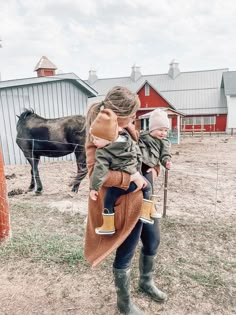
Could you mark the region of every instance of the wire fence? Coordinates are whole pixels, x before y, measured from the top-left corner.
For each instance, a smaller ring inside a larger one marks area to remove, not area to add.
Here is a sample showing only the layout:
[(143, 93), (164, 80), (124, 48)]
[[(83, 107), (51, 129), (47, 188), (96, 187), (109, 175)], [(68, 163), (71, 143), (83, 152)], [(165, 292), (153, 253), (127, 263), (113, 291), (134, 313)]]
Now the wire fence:
[(25, 138), (21, 138), (17, 137), (16, 139), (17, 139), (29, 142), (36, 142), (49, 143), (53, 143), (65, 145), (71, 145), (80, 147), (84, 147), (84, 144), (80, 144), (76, 143), (68, 142), (55, 141), (55, 140), (52, 141), (40, 139), (36, 139), (28, 138), (30, 139)]
[[(184, 164), (176, 164), (169, 172), (169, 181), (168, 185), (165, 185), (165, 173), (163, 170), (155, 183), (155, 194), (160, 195), (163, 203), (163, 196), (165, 191), (173, 195), (173, 192), (179, 184), (179, 182), (183, 181), (181, 188), (183, 192), (190, 189), (190, 183), (193, 187), (194, 181), (197, 185), (198, 181), (210, 171), (208, 175), (209, 179), (207, 185), (211, 186), (211, 189), (209, 197), (212, 201), (212, 208), (217, 209), (220, 205), (219, 200), (222, 188), (220, 184), (223, 174), (224, 176), (223, 180), (232, 174), (232, 169), (225, 167), (224, 162), (221, 157), (218, 156), (219, 149), (218, 147), (219, 141), (205, 148), (206, 154), (211, 152), (212, 158), (207, 165), (200, 162), (195, 164), (193, 169), (191, 165), (191, 159), (193, 156), (189, 152), (185, 153), (189, 160), (186, 160)], [(65, 174), (66, 170), (63, 165), (58, 170), (53, 171), (54, 167), (50, 168), (50, 173), (47, 164), (41, 164), (42, 180), (46, 182), (47, 184), (51, 182), (60, 184), (64, 182), (66, 177), (68, 181), (68, 174)], [(69, 169), (71, 176), (76, 177), (76, 164), (73, 160), (72, 163), (67, 170)], [(27, 164), (26, 166), (21, 166), (26, 178), (30, 179), (30, 170)], [(201, 192), (193, 196), (193, 199), (200, 203), (201, 199), (201, 194), (204, 194), (204, 186)], [(75, 143), (71, 143), (72, 145), (82, 147), (82, 146)], [(175, 188), (175, 179), (179, 180)], [(184, 198), (184, 195), (180, 197), (181, 191), (180, 191), (178, 198)], [(46, 140), (40, 140), (43, 142), (53, 142)], [(169, 200), (167, 200), (167, 210), (168, 208)], [(34, 146), (33, 145), (32, 151), (33, 153)], [(68, 153), (65, 149), (64, 153)], [(4, 184), (2, 180), (0, 184)], [(63, 142), (56, 142), (61, 144)], [(28, 139), (22, 139), (27, 141)]]
[[(159, 203), (162, 199), (162, 214), (164, 211), (164, 207), (166, 207), (166, 212), (168, 212), (168, 197), (165, 205), (163, 201), (165, 192), (169, 194), (173, 194), (175, 178), (179, 178), (184, 182), (180, 188), (183, 192), (188, 189), (188, 185), (192, 182), (197, 182), (207, 168), (201, 167), (197, 167), (192, 170), (187, 169), (180, 166), (178, 166), (168, 171), (169, 175), (169, 183), (166, 183), (166, 170), (162, 169), (160, 174), (156, 180), (154, 186), (154, 193), (159, 196)], [(76, 176), (76, 161), (59, 161), (57, 162), (53, 161), (48, 163), (43, 163), (41, 166), (40, 175), (43, 182), (49, 187), (51, 182), (55, 186), (55, 190), (63, 184), (63, 187), (67, 186), (70, 180), (71, 184)], [(212, 182), (212, 186), (214, 186), (214, 195), (212, 194), (212, 198), (214, 197), (214, 207), (216, 211), (218, 204), (219, 181), (219, 177), (222, 172), (220, 172), (220, 164), (215, 162), (216, 163), (211, 169), (212, 173), (209, 177)], [(22, 177), (22, 173), (27, 180), (23, 179), (28, 185), (30, 181), (30, 170), (29, 165), (20, 166), (21, 172)], [(227, 172), (226, 174), (224, 170), (224, 175), (227, 176)], [(68, 186), (68, 188), (68, 193), (70, 189)], [(198, 198), (201, 198), (200, 194)], [(230, 170), (228, 172), (230, 175)], [(21, 192), (23, 193), (23, 189)]]

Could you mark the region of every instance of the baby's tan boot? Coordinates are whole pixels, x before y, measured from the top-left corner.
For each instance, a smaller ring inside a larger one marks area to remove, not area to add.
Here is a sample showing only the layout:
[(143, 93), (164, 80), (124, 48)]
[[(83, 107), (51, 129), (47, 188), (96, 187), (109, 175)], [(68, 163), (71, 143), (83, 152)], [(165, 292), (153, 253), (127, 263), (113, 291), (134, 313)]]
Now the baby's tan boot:
[(106, 213), (108, 212), (107, 209), (104, 209), (102, 216), (103, 216), (103, 225), (101, 227), (95, 228), (95, 233), (101, 235), (113, 235), (115, 232), (114, 217), (114, 213)]
[(153, 202), (153, 206), (150, 214), (151, 218), (161, 218), (161, 214), (157, 212), (156, 207), (156, 206), (158, 195), (151, 195), (151, 199)]
[(150, 215), (153, 207), (153, 202), (151, 200), (143, 199), (142, 204), (140, 219), (142, 222), (152, 224), (155, 222), (151, 219)]

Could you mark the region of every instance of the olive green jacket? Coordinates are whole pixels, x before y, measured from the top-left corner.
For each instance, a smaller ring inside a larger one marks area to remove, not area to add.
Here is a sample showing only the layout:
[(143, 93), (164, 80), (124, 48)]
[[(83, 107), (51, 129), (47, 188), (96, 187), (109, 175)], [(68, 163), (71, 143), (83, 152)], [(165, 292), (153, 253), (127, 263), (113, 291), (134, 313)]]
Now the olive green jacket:
[(141, 164), (141, 153), (137, 143), (127, 134), (122, 134), (122, 136), (125, 136), (126, 140), (125, 142), (114, 142), (101, 149), (96, 149), (95, 161), (96, 160), (93, 171), (90, 181), (90, 190), (94, 190), (99, 191), (103, 184), (106, 179), (107, 174), (109, 170), (119, 171), (123, 171), (129, 174), (133, 174), (140, 170)]
[(149, 131), (144, 131), (140, 133), (139, 141), (139, 145), (142, 155), (142, 159), (144, 164), (145, 164), (151, 168), (158, 165), (160, 162), (164, 167), (166, 166), (166, 162), (171, 160), (171, 152), (170, 154), (171, 145), (168, 139), (163, 139), (161, 140), (154, 137), (150, 135)]

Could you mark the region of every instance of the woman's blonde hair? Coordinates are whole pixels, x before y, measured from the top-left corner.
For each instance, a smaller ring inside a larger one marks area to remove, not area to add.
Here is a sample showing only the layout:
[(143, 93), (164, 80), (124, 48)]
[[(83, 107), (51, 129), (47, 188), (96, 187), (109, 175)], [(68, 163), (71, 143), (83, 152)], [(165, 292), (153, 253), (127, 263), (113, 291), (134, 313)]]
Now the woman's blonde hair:
[(127, 88), (122, 86), (115, 86), (107, 93), (103, 101), (92, 104), (89, 108), (86, 119), (87, 135), (89, 137), (89, 131), (91, 124), (94, 120), (102, 108), (108, 108), (114, 111), (117, 116), (125, 118), (134, 115), (140, 106), (140, 101), (138, 95), (134, 93)]

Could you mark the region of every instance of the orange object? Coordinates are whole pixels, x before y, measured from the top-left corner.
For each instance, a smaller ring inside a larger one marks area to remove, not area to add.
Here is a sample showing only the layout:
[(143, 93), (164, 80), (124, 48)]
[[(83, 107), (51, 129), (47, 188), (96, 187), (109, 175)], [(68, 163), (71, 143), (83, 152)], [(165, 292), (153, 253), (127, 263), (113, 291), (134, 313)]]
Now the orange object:
[(4, 166), (2, 154), (1, 149), (0, 151), (0, 241), (3, 241), (8, 235), (9, 237), (10, 229), (9, 209), (9, 207), (7, 197), (7, 190), (5, 177), (4, 170)]

